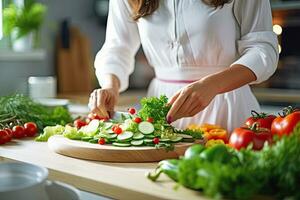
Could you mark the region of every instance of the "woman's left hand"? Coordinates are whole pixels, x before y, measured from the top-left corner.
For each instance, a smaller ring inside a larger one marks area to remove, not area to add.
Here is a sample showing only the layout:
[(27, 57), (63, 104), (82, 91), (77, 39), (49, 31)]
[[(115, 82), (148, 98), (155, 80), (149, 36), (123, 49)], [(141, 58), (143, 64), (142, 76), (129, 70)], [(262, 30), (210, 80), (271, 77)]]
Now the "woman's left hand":
[(171, 109), (169, 111), (167, 115), (167, 119), (168, 123), (174, 122), (178, 119), (185, 117), (191, 117), (206, 108), (212, 100), (218, 93), (217, 87), (217, 84), (211, 82), (204, 79), (205, 80), (200, 80), (190, 84), (183, 88), (174, 95), (170, 100), (168, 104), (171, 105)]

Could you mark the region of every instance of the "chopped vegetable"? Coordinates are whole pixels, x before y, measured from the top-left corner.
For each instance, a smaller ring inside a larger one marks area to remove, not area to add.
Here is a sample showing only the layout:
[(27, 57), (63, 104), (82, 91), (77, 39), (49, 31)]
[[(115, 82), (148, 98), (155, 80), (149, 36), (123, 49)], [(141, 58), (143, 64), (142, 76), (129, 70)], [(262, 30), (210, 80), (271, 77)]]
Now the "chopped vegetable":
[(166, 116), (170, 108), (170, 106), (167, 106), (168, 98), (165, 96), (163, 95), (159, 97), (161, 98), (153, 97), (147, 98), (143, 98), (141, 101), (141, 107), (143, 107), (139, 110), (138, 115), (144, 120), (142, 121), (146, 121), (148, 117), (151, 117), (154, 121), (154, 123), (157, 123), (166, 124)]
[(139, 131), (144, 134), (147, 135), (145, 134), (150, 134), (154, 132), (154, 126), (149, 122), (141, 122), (138, 126)]
[(37, 141), (39, 141), (44, 142), (48, 140), (49, 138), (50, 137), (54, 135), (60, 135), (64, 132), (65, 128), (65, 127), (61, 125), (58, 125), (54, 126), (48, 126), (43, 129), (43, 133), (34, 139)]
[(105, 139), (103, 138), (99, 138), (98, 143), (98, 144), (103, 145), (106, 143)]

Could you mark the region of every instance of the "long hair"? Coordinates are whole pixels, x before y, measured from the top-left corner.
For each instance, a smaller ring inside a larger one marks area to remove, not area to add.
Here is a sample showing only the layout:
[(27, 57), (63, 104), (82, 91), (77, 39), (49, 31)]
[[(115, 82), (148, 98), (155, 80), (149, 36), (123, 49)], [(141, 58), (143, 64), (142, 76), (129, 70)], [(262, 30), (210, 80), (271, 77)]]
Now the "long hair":
[[(133, 16), (132, 16), (135, 21), (142, 17), (150, 15), (158, 8), (159, 4), (159, 0), (128, 0), (129, 3), (133, 11)], [(205, 3), (216, 8), (224, 6), (224, 4), (228, 3), (232, 0), (201, 0)]]

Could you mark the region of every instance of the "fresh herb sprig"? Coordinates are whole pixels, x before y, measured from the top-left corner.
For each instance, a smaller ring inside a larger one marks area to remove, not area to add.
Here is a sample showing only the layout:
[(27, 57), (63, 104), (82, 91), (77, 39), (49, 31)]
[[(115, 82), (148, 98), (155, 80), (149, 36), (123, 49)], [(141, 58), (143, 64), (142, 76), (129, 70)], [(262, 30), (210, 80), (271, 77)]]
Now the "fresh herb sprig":
[(166, 124), (166, 118), (167, 114), (170, 109), (170, 106), (167, 105), (168, 99), (165, 95), (163, 95), (158, 98), (156, 97), (152, 97), (144, 98), (140, 101), (141, 105), (141, 109), (139, 110), (138, 114), (143, 120), (147, 120), (148, 117), (150, 117), (154, 119), (154, 123), (157, 123)]

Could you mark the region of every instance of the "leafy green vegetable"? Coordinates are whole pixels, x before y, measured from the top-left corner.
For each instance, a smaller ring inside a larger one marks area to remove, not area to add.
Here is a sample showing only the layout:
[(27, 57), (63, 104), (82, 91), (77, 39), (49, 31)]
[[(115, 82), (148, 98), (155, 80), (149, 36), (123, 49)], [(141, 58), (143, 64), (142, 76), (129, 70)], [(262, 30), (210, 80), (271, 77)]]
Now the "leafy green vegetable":
[(76, 140), (80, 140), (84, 137), (90, 136), (85, 134), (81, 131), (77, 131), (77, 128), (76, 127), (72, 127), (68, 125), (64, 127), (66, 128), (65, 129), (63, 133), (63, 136), (68, 138), (71, 139)]
[(42, 134), (35, 138), (35, 141), (44, 142), (48, 141), (49, 138), (54, 135), (59, 135), (63, 134), (63, 133), (65, 129), (65, 127), (61, 125), (58, 125), (54, 126), (49, 126), (45, 127)]
[(202, 139), (203, 137), (203, 131), (199, 130), (193, 130), (189, 129), (181, 130), (175, 129), (175, 132), (178, 133), (189, 135), (196, 139)]
[[(14, 94), (16, 95), (6, 96), (0, 97), (0, 124), (3, 126), (10, 125), (10, 122), (17, 124), (18, 122), (23, 123), (32, 121), (36, 123), (40, 131), (47, 126), (54, 126), (57, 124), (64, 125), (72, 121), (72, 117), (66, 108), (60, 107), (51, 108), (40, 104), (35, 102), (27, 96), (20, 94)], [(12, 117), (12, 120), (3, 122), (3, 120), (7, 119)]]
[[(177, 174), (172, 174), (173, 177), (177, 177), (177, 182), (185, 187), (201, 191), (208, 196), (216, 198), (241, 199), (253, 199), (258, 194), (275, 196), (279, 199), (300, 199), (300, 137), (300, 123), (290, 136), (286, 136), (278, 140), (271, 146), (265, 146), (262, 151), (252, 151), (250, 148), (239, 151), (225, 146), (219, 145), (204, 149), (193, 146), (188, 149), (186, 155), (178, 160), (178, 167)], [(159, 165), (154, 174), (148, 175), (148, 178), (155, 181), (161, 173), (165, 173), (168, 177), (169, 175), (163, 171), (165, 170)], [(198, 152), (198, 156), (194, 155)]]
[(166, 116), (170, 108), (170, 106), (167, 106), (168, 98), (164, 95), (163, 95), (158, 98), (157, 97), (153, 97), (143, 98), (140, 103), (142, 108), (139, 110), (138, 114), (143, 120), (147, 120), (148, 117), (152, 117), (154, 119), (154, 123), (159, 123), (163, 124), (166, 123)]

